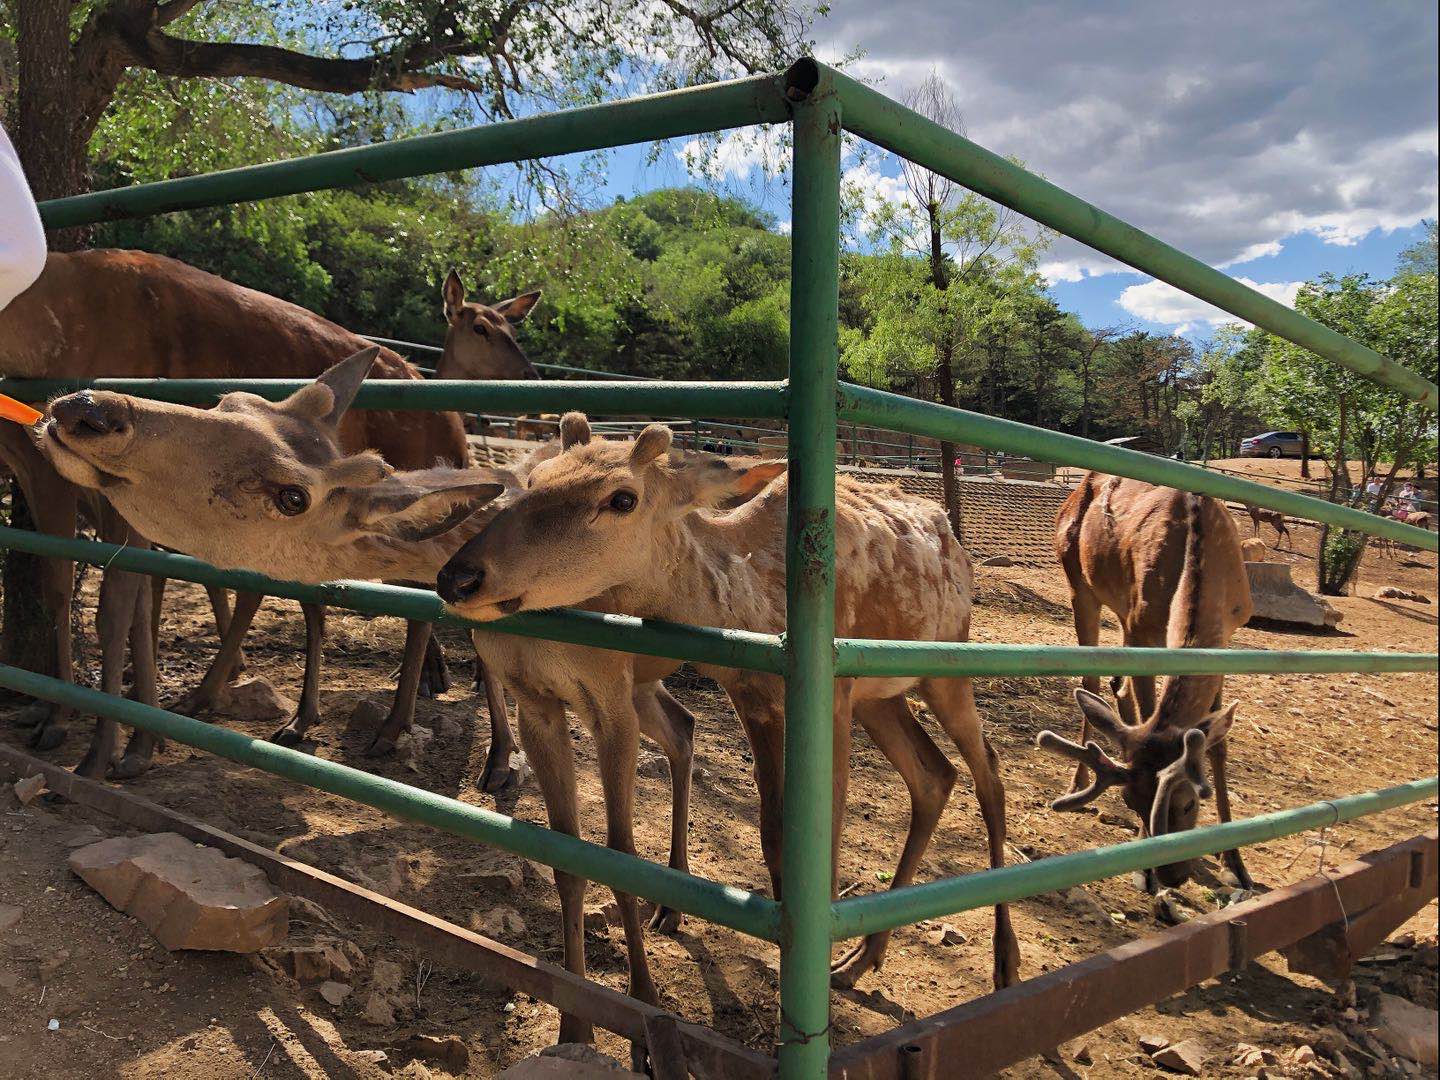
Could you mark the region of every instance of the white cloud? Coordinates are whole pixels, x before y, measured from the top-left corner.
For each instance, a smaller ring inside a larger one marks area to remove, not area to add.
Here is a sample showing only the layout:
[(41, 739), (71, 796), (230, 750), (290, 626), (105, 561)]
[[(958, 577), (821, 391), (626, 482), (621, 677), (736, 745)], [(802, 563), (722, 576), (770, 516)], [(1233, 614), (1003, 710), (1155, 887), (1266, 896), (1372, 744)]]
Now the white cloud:
[(903, 177), (886, 175), (880, 171), (869, 161), (862, 161), (845, 169), (842, 178), (842, 196), (858, 206), (861, 217), (866, 220), (872, 218), (882, 205), (903, 200), (908, 193)]
[[(1315, 5), (1305, 0), (1217, 0), (1184, 16), (1177, 5), (1098, 0), (1082, 5), (1046, 0), (993, 4), (970, 0), (832, 0), (830, 17), (816, 27), (822, 48), (837, 53), (862, 42), (867, 54), (849, 70), (895, 98), (936, 70), (955, 90), (970, 138), (997, 153), (1012, 154), (1059, 185), (1213, 265), (1238, 265), (1273, 253), (1290, 235), (1311, 234), (1330, 245), (1352, 245), (1376, 231), (1400, 230), (1437, 214), (1437, 198), (1436, 5)], [(1062, 239), (1045, 255), (1051, 281), (1071, 281), (1125, 269), (1072, 240)]]
[(1263, 241), (1247, 245), (1235, 258), (1216, 264), (1221, 268), (1226, 268), (1247, 263), (1255, 260), (1280, 254), (1284, 247), (1279, 241)]
[[(1170, 327), (1176, 334), (1187, 334), (1205, 323), (1211, 327), (1243, 322), (1234, 316), (1196, 298), (1190, 296), (1161, 281), (1152, 279), (1148, 282), (1124, 288), (1116, 302), (1128, 313), (1146, 321)], [(1298, 281), (1265, 283), (1239, 276), (1238, 281), (1289, 307), (1293, 307), (1299, 289), (1303, 283)]]
[(766, 127), (740, 129), (728, 132), (718, 139), (697, 138), (686, 141), (673, 155), (687, 170), (713, 181), (749, 179), (757, 170), (766, 177), (774, 175), (789, 165), (788, 125), (771, 125)]

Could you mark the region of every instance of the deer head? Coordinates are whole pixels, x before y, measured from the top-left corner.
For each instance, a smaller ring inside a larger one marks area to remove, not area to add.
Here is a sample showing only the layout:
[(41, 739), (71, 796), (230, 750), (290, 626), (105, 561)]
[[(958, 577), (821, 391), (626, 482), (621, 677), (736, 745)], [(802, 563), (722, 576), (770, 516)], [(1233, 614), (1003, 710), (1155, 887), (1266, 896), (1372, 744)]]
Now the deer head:
[(569, 412), (561, 421), (561, 453), (533, 468), (523, 491), (450, 559), (437, 579), (439, 594), (468, 617), (488, 621), (514, 612), (580, 604), (614, 587), (654, 574), (666, 563), (665, 546), (670, 526), (688, 513), (754, 495), (785, 468), (783, 460), (737, 468), (716, 455), (673, 450), (670, 429), (651, 424), (631, 443), (593, 439), (586, 416)]
[[(343, 578), (398, 577), (414, 545), (440, 540), (515, 481), (499, 471), (451, 468), (396, 472), (371, 450), (347, 456), (338, 448), (337, 428), (379, 351), (370, 347), (340, 362), (285, 400), (275, 404), (248, 393), (228, 393), (209, 411), (89, 389), (53, 400), (35, 436), (42, 452), (68, 481), (102, 492), (133, 527), (148, 539), (226, 568), (244, 568), (287, 579), (314, 582)], [(426, 578), (453, 548), (431, 557)]]
[[(1090, 803), (1111, 787), (1120, 787), (1123, 801), (1139, 818), (1141, 836), (1158, 836), (1194, 828), (1201, 800), (1213, 794), (1203, 769), (1206, 751), (1226, 738), (1234, 719), (1235, 703), (1210, 712), (1188, 727), (1161, 721), (1159, 713), (1142, 724), (1128, 725), (1101, 697), (1079, 688), (1074, 696), (1088, 723), (1106, 738), (1121, 755), (1116, 761), (1094, 740), (1082, 746), (1046, 730), (1036, 740), (1039, 748), (1089, 766), (1095, 778), (1089, 787), (1052, 801), (1051, 808), (1058, 811), (1074, 811)], [(1193, 872), (1193, 860), (1155, 868), (1154, 874), (1161, 884), (1170, 888), (1185, 883)]]
[(442, 286), (445, 316), (448, 326), (440, 367), (447, 377), (487, 380), (494, 379), (538, 379), (539, 375), (522, 350), (516, 337), (515, 327), (522, 322), (542, 296), (539, 290), (527, 292), (493, 305), (467, 301), (464, 285), (456, 271), (451, 269)]

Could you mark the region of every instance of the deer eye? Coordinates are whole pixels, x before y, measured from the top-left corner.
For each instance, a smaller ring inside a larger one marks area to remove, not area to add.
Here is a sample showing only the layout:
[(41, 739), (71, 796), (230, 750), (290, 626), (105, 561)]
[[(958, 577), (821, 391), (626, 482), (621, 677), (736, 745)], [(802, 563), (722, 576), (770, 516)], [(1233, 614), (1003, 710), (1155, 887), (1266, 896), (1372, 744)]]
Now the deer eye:
[(637, 496), (633, 492), (626, 490), (619, 490), (612, 495), (608, 503), (610, 509), (623, 514), (633, 511), (638, 501)]
[(485, 337), (489, 337), (489, 329), (484, 320), (478, 317), (474, 321), (472, 328), (475, 333)]
[(274, 496), (274, 502), (278, 510), (287, 516), (295, 516), (303, 513), (309, 508), (310, 502), (308, 494), (304, 489), (292, 486), (278, 489)]

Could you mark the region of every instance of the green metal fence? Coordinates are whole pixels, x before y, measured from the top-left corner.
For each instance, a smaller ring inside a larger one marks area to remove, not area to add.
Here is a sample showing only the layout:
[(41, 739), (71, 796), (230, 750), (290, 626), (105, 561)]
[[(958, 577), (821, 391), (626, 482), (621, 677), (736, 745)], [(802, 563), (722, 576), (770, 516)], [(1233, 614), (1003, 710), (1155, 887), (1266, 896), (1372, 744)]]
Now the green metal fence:
[[(1101, 648), (868, 641), (834, 638), (834, 454), (838, 418), (1206, 493), (1437, 550), (1437, 535), (1352, 509), (1159, 458), (838, 382), (837, 355), (840, 160), (842, 132), (855, 133), (1435, 410), (1437, 386), (826, 67), (807, 58), (788, 72), (294, 160), (52, 201), (40, 207), (47, 226), (56, 228), (770, 123), (792, 123), (794, 132), (791, 351), (788, 381), (749, 384), (371, 382), (360, 390), (358, 407), (511, 411), (582, 409), (614, 414), (788, 420), (791, 473), (787, 550), (787, 627), (780, 636), (570, 611), (517, 616), (485, 629), (779, 673), (787, 678), (784, 795), (783, 902), (698, 878), (487, 811), (143, 705), (0, 665), (0, 684), (129, 723), (265, 770), (536, 859), (781, 945), (779, 1072), (786, 1080), (824, 1076), (830, 1051), (828, 965), (834, 940), (1298, 832), (1436, 796), (1436, 777), (1240, 821), (834, 902), (830, 896), (831, 716), (834, 677), (874, 675), (1039, 675), (1438, 670), (1436, 654)], [(0, 528), (0, 546), (382, 614), (460, 624), (430, 592), (354, 582), (309, 587), (208, 566), (186, 557)], [(239, 387), (277, 400), (303, 384), (297, 381), (100, 379), (88, 383), (0, 380), (0, 392), (34, 401), (85, 385), (200, 405)]]

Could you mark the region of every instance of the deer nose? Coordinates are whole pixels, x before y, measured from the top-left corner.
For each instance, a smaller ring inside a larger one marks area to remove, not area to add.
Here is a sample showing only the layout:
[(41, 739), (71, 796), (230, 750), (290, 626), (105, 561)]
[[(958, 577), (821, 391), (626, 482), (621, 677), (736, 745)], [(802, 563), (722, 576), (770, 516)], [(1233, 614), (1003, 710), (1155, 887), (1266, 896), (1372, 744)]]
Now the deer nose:
[(122, 407), (118, 401), (96, 399), (90, 391), (81, 391), (56, 400), (50, 406), (51, 415), (67, 435), (81, 437), (103, 436), (122, 431), (125, 425)]
[(442, 599), (449, 603), (459, 603), (474, 597), (482, 588), (484, 580), (484, 572), (483, 568), (460, 565), (446, 565), (437, 576), (437, 590)]

